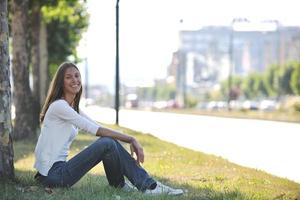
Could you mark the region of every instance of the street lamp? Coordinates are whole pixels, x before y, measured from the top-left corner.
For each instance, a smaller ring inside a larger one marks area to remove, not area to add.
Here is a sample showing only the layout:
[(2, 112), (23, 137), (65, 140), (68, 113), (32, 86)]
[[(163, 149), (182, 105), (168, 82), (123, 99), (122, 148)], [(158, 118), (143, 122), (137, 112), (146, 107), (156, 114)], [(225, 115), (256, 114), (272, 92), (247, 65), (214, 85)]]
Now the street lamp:
[[(281, 55), (281, 47), (282, 49), (281, 40), (281, 26), (279, 21), (277, 20), (266, 20), (262, 21), (266, 27), (265, 30), (266, 31), (274, 31), (277, 36), (274, 37), (276, 37), (277, 49), (276, 55), (277, 67), (280, 67), (283, 63), (283, 61)], [(281, 94), (281, 88), (279, 85), (278, 90), (277, 98), (279, 101)], [(265, 25), (269, 25), (267, 26)]]
[(230, 112), (231, 108), (230, 103), (232, 99), (232, 79), (234, 71), (234, 60), (233, 56), (234, 48), (233, 50), (234, 40), (234, 33), (235, 29), (234, 27), (235, 23), (248, 23), (249, 21), (248, 19), (244, 18), (235, 18), (231, 21), (230, 28), (229, 45), (229, 61), (230, 65), (229, 69), (228, 86), (228, 102), (227, 100), (228, 105), (228, 109)]
[[(280, 22), (277, 20), (266, 20), (262, 21), (266, 27), (265, 30), (266, 31), (275, 31), (277, 35), (277, 63), (276, 63), (279, 67), (282, 63), (281, 56), (281, 43)], [(266, 26), (267, 24), (270, 26)]]
[(119, 75), (119, 0), (117, 0), (116, 5), (116, 66), (115, 89), (115, 103), (116, 119), (115, 124), (118, 125), (119, 123), (119, 84), (120, 80)]

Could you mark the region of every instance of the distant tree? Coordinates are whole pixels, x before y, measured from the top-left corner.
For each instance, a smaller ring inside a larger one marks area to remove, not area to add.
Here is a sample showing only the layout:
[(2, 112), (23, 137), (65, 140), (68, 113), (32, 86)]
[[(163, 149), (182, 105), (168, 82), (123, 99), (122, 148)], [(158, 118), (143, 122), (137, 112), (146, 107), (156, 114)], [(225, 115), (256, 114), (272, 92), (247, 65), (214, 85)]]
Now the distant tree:
[(290, 84), (291, 78), (294, 68), (292, 63), (290, 64), (288, 64), (280, 69), (280, 90), (282, 95), (289, 95), (293, 94), (293, 92)]
[(162, 84), (160, 85), (155, 86), (155, 88), (153, 88), (157, 91), (155, 92), (156, 96), (155, 99), (158, 100), (167, 100), (174, 99), (175, 97), (175, 95), (176, 89), (174, 85)]
[(28, 35), (28, 0), (12, 0), (12, 39), (13, 57), (12, 62), (12, 66), (14, 85), (14, 92), (13, 96), (16, 113), (15, 123), (13, 137), (16, 139), (22, 139), (27, 137), (34, 136), (38, 127), (38, 117), (35, 115), (34, 110), (33, 102), (34, 102), (29, 84), (29, 66)]
[(300, 62), (298, 62), (294, 65), (294, 69), (291, 76), (290, 85), (293, 92), (293, 94), (298, 95), (300, 95)]
[(263, 80), (263, 76), (261, 74), (257, 73), (250, 73), (243, 81), (243, 92), (247, 99), (256, 99), (265, 96), (269, 95), (268, 94), (265, 84)]
[(9, 44), (8, 40), (9, 36), (8, 23), (7, 0), (0, 0), (0, 36), (0, 74), (0, 105), (0, 180), (7, 179), (13, 179), (14, 177), (13, 153), (12, 134), (11, 109), (11, 87), (10, 83), (9, 52), (8, 48)]
[(40, 1), (36, 0), (30, 0), (29, 3), (30, 13), (29, 18), (30, 33), (31, 61), (32, 72), (33, 82), (33, 86), (32, 91), (35, 102), (34, 104), (37, 110), (36, 112), (39, 113), (40, 107), (40, 81), (41, 83), (40, 76), (40, 58), (41, 60), (40, 53), (40, 38), (41, 20)]
[[(73, 55), (75, 58), (75, 62), (78, 60), (76, 54), (76, 48), (81, 38), (81, 33), (87, 28), (88, 22), (88, 14), (84, 2), (76, 0), (61, 1), (59, 0), (12, 0), (12, 21), (11, 25), (12, 29), (13, 44), (13, 68), (14, 90), (14, 100), (16, 108), (15, 130), (14, 137), (18, 139), (34, 134), (38, 126), (38, 118), (40, 107), (44, 101), (49, 83), (49, 71), (54, 72), (59, 64), (67, 59), (68, 56)], [(29, 66), (33, 76), (33, 82), (32, 93), (29, 86)]]
[(81, 33), (87, 28), (88, 22), (88, 16), (85, 3), (77, 0), (62, 1), (56, 0), (29, 0), (30, 27), (31, 37), (30, 43), (31, 51), (31, 62), (33, 78), (33, 93), (37, 104), (43, 105), (50, 79), (49, 72), (53, 73), (59, 64), (67, 59), (67, 56), (74, 55), (76, 59), (76, 48), (81, 37)]
[(268, 68), (264, 74), (264, 83), (266, 87), (268, 94), (268, 96), (273, 97), (280, 95), (279, 87), (280, 83), (279, 76), (279, 66), (277, 65), (273, 65)]
[(263, 80), (263, 75), (261, 74), (256, 75), (258, 76), (256, 84), (256, 87), (258, 92), (258, 96), (260, 97), (264, 97), (268, 96), (268, 93), (267, 88), (265, 82)]
[(40, 1), (38, 0), (29, 0), (29, 32), (30, 44), (29, 44), (31, 52), (30, 51), (30, 56), (29, 65), (31, 66), (32, 72), (32, 78), (33, 82), (32, 87), (33, 112), (32, 113), (35, 120), (39, 119), (39, 115), (42, 103), (42, 98), (41, 93), (44, 92), (45, 94), (45, 85), (44, 83), (48, 80), (43, 80), (43, 78), (48, 76), (44, 76), (40, 73), (44, 70), (41, 69), (41, 59), (40, 42), (41, 20)]
[(76, 0), (61, 1), (55, 0), (50, 2), (52, 3), (45, 5), (43, 5), (41, 9), (43, 17), (47, 27), (47, 32), (48, 36), (47, 40), (48, 48), (48, 61), (50, 68), (50, 74), (53, 75), (57, 68), (59, 64), (67, 59), (67, 57), (72, 55), (74, 57), (74, 61), (79, 61), (76, 52), (76, 48), (81, 38), (83, 32), (87, 29), (88, 25), (89, 16), (84, 2)]
[(232, 76), (231, 79), (231, 88), (229, 88), (229, 79), (228, 79), (225, 81), (221, 82), (221, 94), (227, 99), (233, 100), (239, 97), (240, 93), (240, 88), (242, 87), (243, 79), (242, 77), (238, 76)]
[(256, 79), (255, 74), (251, 74), (249, 75), (243, 80), (243, 84), (242, 89), (246, 98), (249, 99), (253, 99), (256, 95), (255, 87), (256, 83)]
[(47, 37), (48, 39), (47, 29), (46, 25), (44, 21), (41, 21), (39, 35), (40, 38), (39, 43), (40, 58), (39, 73), (39, 77), (40, 101), (40, 105), (42, 106), (46, 98), (47, 93), (50, 82), (49, 68), (48, 63), (48, 44)]
[[(186, 98), (186, 106), (185, 104), (186, 108), (195, 108), (197, 106), (198, 100), (194, 95), (190, 94), (188, 94)], [(175, 106), (176, 108), (176, 105)]]
[[(76, 55), (76, 48), (81, 37), (81, 32), (86, 28), (88, 16), (83, 1), (81, 3), (77, 0), (61, 1), (57, 0), (29, 0), (28, 5), (28, 35), (29, 40), (28, 44), (30, 51), (28, 60), (28, 64), (31, 68), (33, 81), (32, 88), (32, 94), (33, 110), (32, 114), (34, 119), (38, 119), (41, 107), (44, 103), (49, 84), (50, 76), (50, 72), (55, 70), (60, 63), (66, 60), (69, 55)], [(52, 70), (48, 67), (51, 66)]]
[(140, 100), (145, 101), (154, 101), (156, 97), (156, 94), (154, 94), (154, 87), (139, 87), (137, 91), (138, 96)]

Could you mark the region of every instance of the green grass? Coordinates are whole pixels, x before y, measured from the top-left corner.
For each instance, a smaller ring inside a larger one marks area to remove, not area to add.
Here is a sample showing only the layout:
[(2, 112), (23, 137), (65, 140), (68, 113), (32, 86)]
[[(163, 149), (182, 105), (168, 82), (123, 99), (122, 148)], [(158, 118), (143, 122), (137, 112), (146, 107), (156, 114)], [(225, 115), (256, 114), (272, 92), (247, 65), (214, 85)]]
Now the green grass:
[[(183, 196), (175, 197), (170, 197), (162, 195), (157, 197), (150, 197), (138, 192), (131, 192), (127, 193), (120, 190), (109, 187), (103, 169), (102, 164), (94, 168), (82, 179), (72, 187), (68, 189), (54, 189), (51, 194), (47, 193), (44, 188), (38, 185), (33, 179), (34, 171), (32, 167), (34, 161), (34, 157), (33, 153), (36, 142), (27, 140), (14, 143), (15, 157), (15, 168), (17, 180), (14, 182), (4, 182), (0, 183), (0, 199), (57, 199), (61, 200), (66, 199), (141, 199), (145, 200), (150, 199), (211, 199), (215, 200), (244, 199), (289, 199), (291, 200), (300, 199), (300, 184), (285, 179), (279, 178), (258, 170), (243, 167), (229, 162), (223, 158), (194, 151), (160, 140), (149, 134), (144, 134), (120, 127), (111, 127), (135, 136), (143, 145), (146, 157), (145, 158), (144, 168), (155, 178), (169, 185), (187, 190)], [(87, 134), (79, 134), (78, 138), (74, 141), (71, 151), (71, 156), (77, 153), (83, 148), (91, 143), (96, 138)]]
[(300, 123), (300, 112), (298, 111), (262, 111), (240, 110), (234, 110), (230, 111), (224, 110), (214, 110), (210, 111), (191, 109), (164, 109), (162, 110), (154, 110), (152, 111), (163, 112), (171, 112), (179, 114), (188, 114), (203, 115), (220, 117), (233, 118), (254, 119), (265, 120), (278, 121), (287, 122)]

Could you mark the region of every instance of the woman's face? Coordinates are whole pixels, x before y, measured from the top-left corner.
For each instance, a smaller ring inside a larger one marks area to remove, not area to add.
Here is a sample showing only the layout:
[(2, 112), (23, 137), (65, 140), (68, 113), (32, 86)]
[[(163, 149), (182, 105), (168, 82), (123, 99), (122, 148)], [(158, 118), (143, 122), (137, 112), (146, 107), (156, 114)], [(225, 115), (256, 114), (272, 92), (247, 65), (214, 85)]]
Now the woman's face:
[(81, 79), (80, 72), (74, 67), (70, 67), (66, 69), (64, 76), (64, 83), (63, 90), (64, 96), (68, 95), (72, 95), (73, 96), (77, 94), (80, 91), (81, 87)]

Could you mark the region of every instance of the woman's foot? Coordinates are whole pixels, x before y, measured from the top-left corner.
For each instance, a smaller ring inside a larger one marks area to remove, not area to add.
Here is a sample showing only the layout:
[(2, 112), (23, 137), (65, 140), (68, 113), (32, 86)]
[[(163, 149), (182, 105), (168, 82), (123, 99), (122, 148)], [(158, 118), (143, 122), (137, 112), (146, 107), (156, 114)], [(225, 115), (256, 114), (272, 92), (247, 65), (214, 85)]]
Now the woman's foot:
[(183, 194), (183, 190), (181, 189), (175, 189), (165, 185), (157, 181), (156, 183), (157, 183), (156, 187), (155, 188), (151, 190), (152, 189), (147, 189), (144, 193), (146, 194), (153, 195), (168, 194), (166, 195), (176, 196), (181, 195)]
[(128, 192), (138, 191), (136, 187), (133, 186), (130, 182), (126, 181), (125, 182), (125, 183), (123, 187), (122, 186), (121, 190)]

